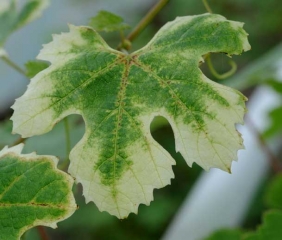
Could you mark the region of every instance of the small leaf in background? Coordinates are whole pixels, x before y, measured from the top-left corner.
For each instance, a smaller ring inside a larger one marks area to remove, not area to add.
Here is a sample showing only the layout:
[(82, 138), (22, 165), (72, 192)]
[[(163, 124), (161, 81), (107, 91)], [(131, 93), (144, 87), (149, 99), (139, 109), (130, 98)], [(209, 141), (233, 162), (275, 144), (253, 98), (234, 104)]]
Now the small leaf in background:
[[(263, 134), (264, 138), (268, 138), (281, 133), (282, 129), (282, 121), (281, 123), (282, 115), (282, 105), (273, 109), (269, 112), (269, 117), (271, 120), (271, 125), (267, 128)], [(280, 95), (282, 94), (282, 83), (273, 78), (266, 80), (264, 83), (269, 86)]]
[(41, 71), (47, 68), (50, 65), (47, 63), (42, 61), (38, 61), (36, 60), (34, 61), (29, 61), (25, 63), (26, 72), (26, 76), (29, 78), (32, 78)]
[(262, 225), (258, 227), (258, 229), (254, 232), (247, 233), (243, 236), (242, 240), (281, 240), (282, 236), (282, 211), (278, 210), (273, 210), (266, 212), (263, 217), (262, 224)]
[(280, 82), (274, 79), (269, 79), (264, 82), (264, 83), (271, 87), (278, 93), (282, 94), (282, 82)]
[(263, 137), (268, 138), (280, 133), (281, 133), (282, 129), (282, 120), (281, 122), (282, 116), (282, 106), (278, 106), (280, 107), (275, 108), (269, 112), (269, 117), (271, 120), (271, 125), (264, 131), (263, 136)]
[(266, 190), (265, 197), (265, 201), (266, 205), (270, 208), (275, 208), (282, 209), (282, 175), (280, 174), (281, 175), (276, 175), (269, 184), (268, 188)]
[(39, 156), (34, 153), (28, 154), (21, 154), (23, 143), (14, 147), (9, 148), (5, 147), (0, 153), (0, 239), (14, 240), (19, 239), (22, 234), (29, 229), (35, 226), (41, 225), (55, 228), (58, 221), (61, 221), (71, 216), (77, 208), (72, 192), (73, 180), (69, 175), (57, 169), (56, 165), (58, 161), (54, 156)]
[(85, 122), (85, 134), (71, 152), (69, 172), (82, 186), (86, 202), (93, 201), (101, 211), (106, 211), (120, 218), (126, 218), (130, 212), (137, 213), (139, 203), (149, 205), (153, 198), (153, 190), (168, 185), (174, 176), (171, 166), (176, 163), (169, 153), (153, 139), (150, 130), (151, 121), (157, 116), (162, 116), (168, 120), (174, 132), (176, 151), (181, 153), (189, 166), (195, 162), (206, 170), (216, 167), (229, 172), (233, 160), (237, 159), (237, 151), (243, 148), (242, 139), (235, 127), (235, 123), (243, 123), (246, 97), (236, 90), (216, 83), (207, 78), (198, 67), (203, 55), (212, 52), (224, 52), (230, 55), (239, 54), (250, 49), (246, 33), (243, 29), (243, 23), (235, 22), (215, 14), (204, 14), (195, 16), (179, 17), (163, 26), (148, 44), (141, 49), (130, 54), (117, 51), (109, 47), (99, 34), (91, 28), (70, 26), (70, 32), (55, 36), (52, 42), (45, 45), (38, 56), (39, 59), (51, 62), (51, 66), (37, 74), (30, 83), (26, 92), (13, 106), (13, 131), (27, 137), (49, 132), (55, 124), (70, 114), (81, 114)]
[(41, 16), (42, 12), (49, 4), (49, 0), (28, 0), (25, 4), (20, 11), (17, 11), (17, 0), (1, 0), (0, 11), (0, 53), (4, 53), (2, 48), (4, 43), (11, 33), (20, 28), (32, 21)]
[(242, 231), (238, 229), (222, 229), (215, 232), (210, 236), (207, 238), (204, 239), (206, 240), (241, 240), (242, 238)]
[(119, 16), (110, 12), (106, 11), (103, 10), (98, 12), (97, 16), (91, 18), (89, 25), (95, 29), (97, 31), (103, 31), (107, 32), (118, 31), (124, 30), (130, 28), (130, 26), (124, 22), (123, 18), (122, 18)]

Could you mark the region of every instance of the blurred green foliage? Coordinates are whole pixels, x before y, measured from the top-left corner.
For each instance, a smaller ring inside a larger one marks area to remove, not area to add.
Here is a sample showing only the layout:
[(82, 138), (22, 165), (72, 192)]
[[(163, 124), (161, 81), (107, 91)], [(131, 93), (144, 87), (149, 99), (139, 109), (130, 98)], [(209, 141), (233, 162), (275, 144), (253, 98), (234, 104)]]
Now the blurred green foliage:
[(235, 229), (223, 229), (216, 232), (212, 235), (209, 237), (205, 239), (207, 240), (240, 240), (242, 235), (242, 234), (241, 230)]
[(270, 110), (269, 115), (271, 122), (270, 126), (265, 131), (263, 134), (264, 137), (267, 138), (271, 137), (278, 134), (281, 134), (282, 128), (282, 83), (278, 80), (273, 78), (265, 81), (265, 84), (269, 86), (279, 95), (280, 99), (279, 106), (275, 108)]

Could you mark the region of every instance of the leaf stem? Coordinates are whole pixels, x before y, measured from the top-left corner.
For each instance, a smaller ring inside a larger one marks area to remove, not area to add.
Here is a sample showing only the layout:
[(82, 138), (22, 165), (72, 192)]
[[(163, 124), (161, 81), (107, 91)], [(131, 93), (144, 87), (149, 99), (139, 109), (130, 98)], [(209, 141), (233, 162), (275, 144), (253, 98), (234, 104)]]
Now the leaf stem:
[(1, 56), (1, 59), (7, 64), (15, 70), (26, 77), (26, 75), (25, 71), (10, 59), (9, 57), (5, 56)]
[(205, 58), (206, 58), (207, 62), (207, 64), (212, 74), (218, 79), (223, 79), (227, 78), (231, 76), (235, 73), (237, 69), (237, 65), (236, 64), (233, 60), (229, 60), (229, 65), (230, 63), (231, 68), (228, 72), (221, 74), (218, 73), (214, 68), (212, 64), (210, 54), (207, 54)]
[[(20, 67), (10, 59), (7, 55), (3, 55), (2, 57), (1, 55), (1, 59), (7, 64), (19, 73), (24, 76), (27, 77), (26, 74), (26, 72)], [(17, 144), (23, 143), (25, 142), (27, 138), (25, 138), (19, 137), (13, 144), (12, 142), (12, 146), (19, 145)]]
[(212, 11), (207, 1), (208, 0), (202, 0), (203, 3), (207, 11), (208, 12), (212, 14)]
[(67, 117), (65, 117), (64, 120), (65, 137), (66, 145), (66, 158), (69, 159), (69, 155), (71, 150), (71, 142), (70, 135), (69, 122)]
[(49, 238), (44, 227), (42, 226), (37, 226), (37, 229), (40, 236), (41, 240), (49, 240)]
[(153, 7), (143, 18), (126, 38), (128, 40), (131, 42), (141, 33), (144, 29), (154, 18), (169, 1), (170, 0), (160, 0), (160, 1), (153, 6)]
[(21, 143), (23, 143), (28, 139), (26, 138), (19, 137), (12, 145), (13, 146), (17, 145)]

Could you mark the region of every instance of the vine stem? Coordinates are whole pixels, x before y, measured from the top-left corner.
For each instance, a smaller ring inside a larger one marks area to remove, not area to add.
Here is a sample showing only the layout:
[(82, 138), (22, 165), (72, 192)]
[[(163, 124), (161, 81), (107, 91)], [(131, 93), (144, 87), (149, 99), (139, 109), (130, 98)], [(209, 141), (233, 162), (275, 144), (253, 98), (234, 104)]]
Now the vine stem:
[(126, 38), (128, 40), (131, 42), (141, 33), (144, 29), (154, 18), (169, 1), (170, 0), (160, 0), (160, 1), (153, 6), (153, 7), (143, 18)]
[(207, 12), (212, 13), (212, 11), (207, 1), (208, 0), (202, 0), (203, 3), (207, 11)]
[[(27, 77), (26, 74), (26, 72), (20, 67), (15, 63), (6, 55), (2, 56), (1, 55), (1, 59), (7, 64), (19, 73), (25, 77)], [(17, 144), (23, 143), (28, 139), (26, 138), (19, 137), (13, 144), (12, 142), (12, 146), (19, 145)]]
[(37, 227), (41, 240), (49, 240), (49, 238), (46, 232), (45, 227), (41, 226), (37, 226)]
[(20, 137), (11, 145), (13, 146), (17, 145), (21, 143), (24, 143), (25, 142), (27, 138), (24, 138)]
[(212, 64), (211, 58), (209, 53), (205, 57), (206, 61), (207, 59), (207, 64), (212, 74), (218, 79), (223, 79), (227, 78), (231, 76), (236, 72), (237, 68), (237, 66), (235, 62), (231, 60), (229, 60), (229, 65), (230, 63), (231, 68), (228, 72), (221, 74), (218, 73), (214, 68)]
[(15, 70), (26, 77), (27, 77), (25, 71), (10, 59), (9, 57), (5, 56), (1, 56), (1, 59), (7, 64)]
[(69, 122), (67, 117), (65, 117), (64, 120), (65, 137), (66, 145), (66, 158), (69, 159), (69, 155), (71, 150), (71, 142), (70, 137)]

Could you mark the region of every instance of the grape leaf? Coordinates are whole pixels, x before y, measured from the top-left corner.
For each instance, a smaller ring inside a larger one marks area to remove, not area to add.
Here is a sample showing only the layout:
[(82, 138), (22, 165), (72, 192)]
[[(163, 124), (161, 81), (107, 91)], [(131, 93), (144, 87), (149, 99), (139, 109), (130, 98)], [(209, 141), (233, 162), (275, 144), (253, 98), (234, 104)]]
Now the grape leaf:
[(91, 18), (89, 25), (95, 29), (97, 31), (103, 31), (107, 32), (118, 31), (124, 30), (130, 28), (130, 26), (124, 22), (123, 18), (122, 18), (119, 16), (110, 12), (102, 10), (98, 12), (97, 16)]
[(86, 124), (85, 134), (79, 143), (71, 150), (69, 173), (82, 183), (86, 202), (93, 201), (101, 211), (106, 211), (123, 219), (131, 212), (136, 213), (140, 202), (148, 205), (153, 198), (153, 189), (167, 185), (174, 176), (172, 169), (175, 161), (150, 135), (150, 124), (155, 116), (165, 116), (171, 125), (175, 136), (176, 150), (182, 154), (190, 167), (194, 161), (207, 170), (213, 166), (230, 172), (231, 161), (236, 159), (237, 150), (242, 148), (242, 140), (234, 125), (243, 122), (246, 98), (238, 91), (209, 80), (198, 67), (203, 55), (209, 52), (224, 52), (229, 55), (242, 53), (250, 48), (242, 23), (227, 20), (220, 15), (205, 14), (195, 16), (179, 17), (163, 26), (148, 44), (138, 51), (128, 54), (117, 51), (109, 47), (96, 31), (88, 27), (78, 27), (70, 25), (70, 32), (54, 36), (53, 41), (43, 47), (37, 59), (50, 61), (51, 65), (32, 79), (25, 94), (17, 100), (13, 106), (13, 131), (25, 137), (42, 134), (50, 131), (55, 124), (69, 114), (81, 114)]
[(45, 62), (41, 61), (29, 61), (25, 63), (26, 72), (26, 76), (30, 78), (34, 77), (36, 74), (45, 69), (49, 66), (49, 64)]
[(27, 230), (35, 226), (41, 225), (48, 226), (55, 228), (57, 222), (65, 219), (72, 215), (77, 208), (75, 202), (72, 192), (73, 179), (65, 173), (55, 168), (58, 162), (57, 158), (50, 156), (39, 156), (34, 153), (28, 154), (21, 154), (23, 143), (14, 147), (10, 148), (5, 147), (0, 153), (0, 239), (20, 239), (20, 236)]
[(2, 47), (9, 35), (16, 30), (34, 20), (40, 16), (42, 12), (49, 4), (49, 0), (28, 0), (21, 10), (17, 11), (16, 0), (1, 0), (0, 11), (0, 56), (6, 54), (2, 48)]

